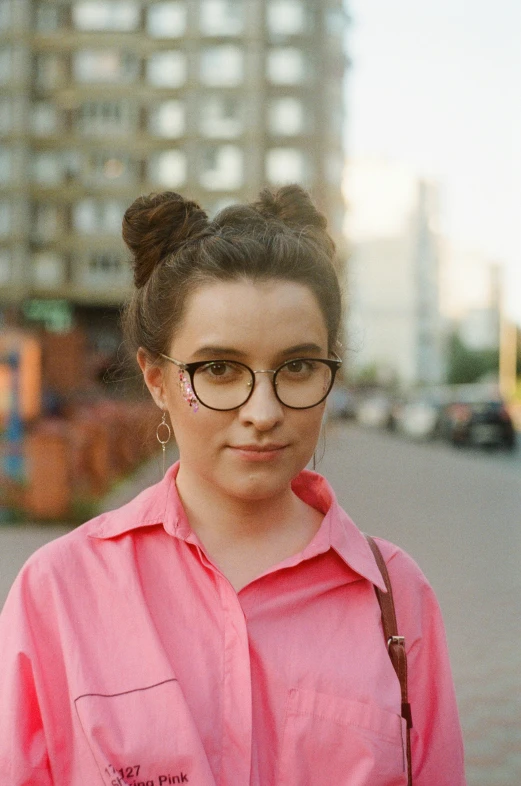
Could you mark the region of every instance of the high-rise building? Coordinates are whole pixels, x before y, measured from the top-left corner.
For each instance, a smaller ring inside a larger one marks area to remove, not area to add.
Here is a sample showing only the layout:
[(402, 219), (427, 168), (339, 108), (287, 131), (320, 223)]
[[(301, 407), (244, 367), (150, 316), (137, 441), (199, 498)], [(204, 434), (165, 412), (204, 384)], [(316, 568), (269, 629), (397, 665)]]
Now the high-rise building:
[(343, 162), (343, 110), (342, 85), (346, 60), (344, 43), (347, 20), (342, 0), (0, 0), (0, 299), (4, 304), (60, 298), (79, 306), (117, 306), (129, 292), (130, 272), (120, 235), (122, 213), (138, 194), (169, 189), (191, 196), (211, 212), (228, 203), (254, 198), (262, 186), (298, 182), (308, 187), (328, 217), (334, 234), (340, 238), (344, 211), (341, 189)]
[(347, 173), (346, 189), (351, 208), (348, 228), (352, 244), (347, 285), (348, 303), (346, 330), (349, 351), (348, 360), (354, 378), (368, 376), (384, 383), (396, 383), (406, 387), (417, 384), (438, 384), (444, 379), (444, 325), (440, 310), (440, 237), (438, 227), (438, 188), (435, 183), (427, 182), (387, 162), (369, 161), (351, 162)]

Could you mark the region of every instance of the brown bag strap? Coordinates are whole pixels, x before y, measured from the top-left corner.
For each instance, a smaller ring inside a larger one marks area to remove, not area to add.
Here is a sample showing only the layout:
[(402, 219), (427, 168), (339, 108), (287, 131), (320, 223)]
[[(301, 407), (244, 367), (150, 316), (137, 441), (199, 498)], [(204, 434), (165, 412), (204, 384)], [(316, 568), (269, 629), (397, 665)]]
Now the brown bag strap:
[(400, 683), (402, 704), (401, 713), (407, 724), (407, 737), (406, 741), (407, 751), (408, 786), (412, 786), (412, 775), (410, 729), (413, 727), (411, 709), (408, 699), (407, 674), (407, 661), (404, 637), (399, 635), (392, 591), (392, 587), (384, 559), (379, 548), (371, 536), (365, 535), (370, 546), (387, 589), (384, 594), (376, 585), (374, 588), (381, 610), (384, 634), (387, 645), (389, 656)]

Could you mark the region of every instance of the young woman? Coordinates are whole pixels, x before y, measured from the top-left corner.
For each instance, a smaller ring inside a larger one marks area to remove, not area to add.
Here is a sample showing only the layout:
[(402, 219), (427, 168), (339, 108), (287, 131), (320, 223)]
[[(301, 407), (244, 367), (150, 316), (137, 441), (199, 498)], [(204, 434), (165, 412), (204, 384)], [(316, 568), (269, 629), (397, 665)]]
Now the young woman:
[[(298, 186), (262, 193), (256, 204), (226, 208), (211, 222), (199, 206), (171, 192), (139, 199), (126, 211), (122, 234), (133, 255), (136, 290), (123, 319), (147, 386), (162, 415), (157, 437), (164, 442), (172, 427), (181, 457), (160, 482), (119, 510), (108, 512), (40, 550), (25, 565), (10, 594), (1, 621), (0, 718), (0, 779), (9, 786), (124, 786), (160, 786), (187, 782), (193, 786), (406, 786), (406, 721), (401, 716), (400, 685), (388, 655), (375, 588), (386, 589), (368, 541), (339, 506), (325, 478), (304, 469), (314, 454), (327, 397), (339, 366), (340, 291), (333, 264), (334, 248), (323, 218)], [(461, 737), (442, 623), (434, 594), (416, 564), (396, 546), (379, 541), (392, 581), (399, 627), (406, 640), (412, 713), (412, 777), (415, 786), (463, 786), (464, 780)]]

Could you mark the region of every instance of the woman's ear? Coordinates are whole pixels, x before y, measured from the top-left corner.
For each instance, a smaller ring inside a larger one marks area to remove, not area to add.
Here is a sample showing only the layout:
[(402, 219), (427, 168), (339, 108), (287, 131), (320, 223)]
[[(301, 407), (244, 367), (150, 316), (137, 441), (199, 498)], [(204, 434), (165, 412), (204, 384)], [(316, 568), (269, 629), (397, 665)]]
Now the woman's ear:
[(143, 348), (139, 348), (137, 352), (137, 361), (142, 371), (145, 383), (151, 394), (154, 401), (160, 409), (164, 410), (166, 403), (164, 397), (164, 377), (162, 367), (151, 362), (147, 354)]

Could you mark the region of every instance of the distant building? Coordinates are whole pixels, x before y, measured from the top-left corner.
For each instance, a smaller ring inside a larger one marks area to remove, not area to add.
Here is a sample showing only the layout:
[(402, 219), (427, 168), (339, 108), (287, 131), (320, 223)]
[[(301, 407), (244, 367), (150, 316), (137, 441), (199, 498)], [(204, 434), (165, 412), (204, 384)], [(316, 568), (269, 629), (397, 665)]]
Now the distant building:
[[(370, 373), (382, 382), (395, 382), (404, 386), (442, 382), (444, 375), (443, 344), (443, 325), (440, 313), (439, 275), (440, 263), (439, 237), (437, 229), (438, 197), (436, 185), (415, 178), (392, 165), (375, 162), (355, 162), (353, 168), (348, 169), (346, 191), (354, 213), (347, 227), (353, 241), (348, 266), (347, 298), (348, 302), (347, 327), (349, 365), (353, 376)], [(352, 189), (348, 179), (351, 172), (353, 179)]]
[(455, 330), (456, 330), (460, 339), (466, 348), (473, 350), (487, 350), (498, 349), (499, 345), (499, 338), (500, 326), (499, 313), (498, 309), (488, 308), (479, 309), (470, 309), (461, 319), (454, 323)]
[(446, 242), (444, 246), (443, 258), (442, 293), (442, 310), (447, 319), (451, 321), (452, 327), (466, 347), (470, 349), (497, 349), (499, 345), (499, 336), (500, 314), (503, 284), (501, 274), (501, 268), (487, 257), (480, 253), (467, 250)]
[(32, 299), (61, 298), (79, 306), (117, 306), (129, 292), (130, 274), (119, 233), (123, 211), (138, 194), (170, 189), (189, 195), (212, 212), (228, 203), (253, 198), (263, 185), (299, 182), (307, 186), (328, 217), (334, 234), (341, 238), (344, 206), (341, 190), (343, 163), (343, 79), (345, 67), (344, 34), (347, 21), (343, 0), (109, 0), (0, 0), (0, 300), (17, 304)]

